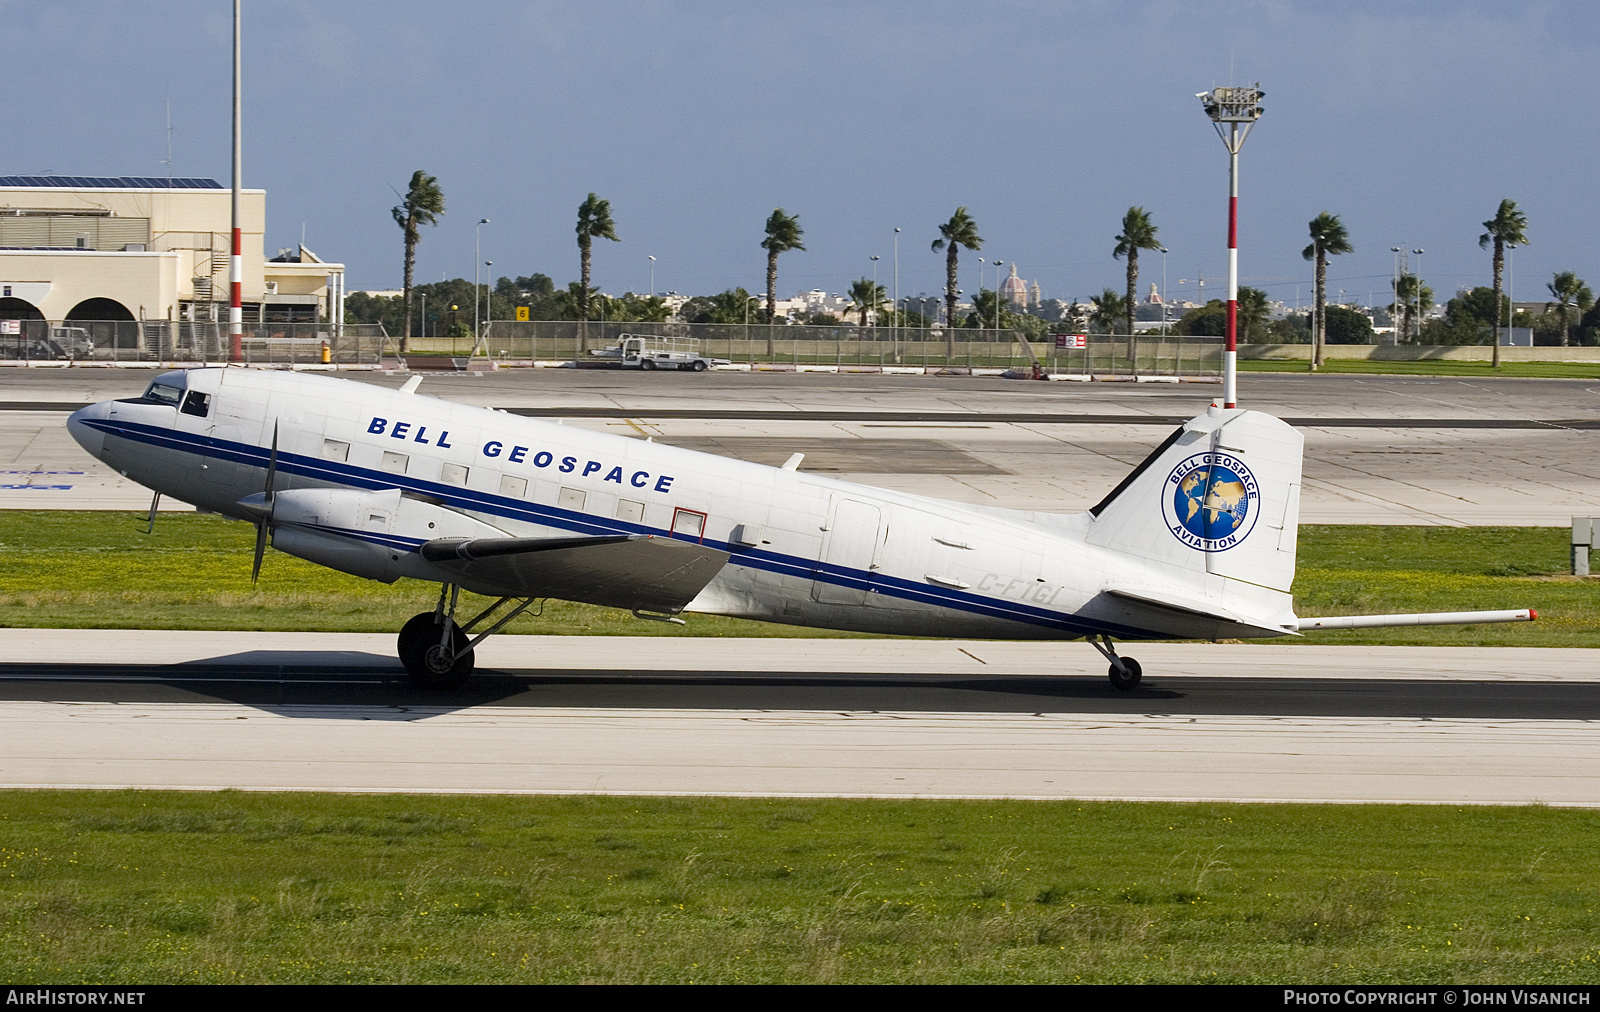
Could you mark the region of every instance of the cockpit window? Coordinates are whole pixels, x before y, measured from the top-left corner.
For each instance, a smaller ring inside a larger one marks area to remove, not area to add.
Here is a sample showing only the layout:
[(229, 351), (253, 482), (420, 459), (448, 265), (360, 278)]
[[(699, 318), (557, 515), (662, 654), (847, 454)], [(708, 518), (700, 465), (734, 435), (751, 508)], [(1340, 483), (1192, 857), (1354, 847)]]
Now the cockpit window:
[(182, 388), (156, 380), (152, 382), (143, 395), (143, 400), (154, 401), (175, 406), (179, 405), (184, 392)]
[(207, 417), (210, 404), (210, 395), (197, 390), (191, 390), (187, 394), (180, 409), (183, 413), (200, 417)]

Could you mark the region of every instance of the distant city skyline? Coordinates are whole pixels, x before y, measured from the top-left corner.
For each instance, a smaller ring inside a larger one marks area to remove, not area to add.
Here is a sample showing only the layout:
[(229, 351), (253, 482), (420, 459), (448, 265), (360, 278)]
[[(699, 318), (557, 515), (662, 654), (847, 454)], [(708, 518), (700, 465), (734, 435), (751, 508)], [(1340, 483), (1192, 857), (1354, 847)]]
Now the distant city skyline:
[[(799, 216), (807, 248), (780, 258), (779, 290), (845, 292), (853, 279), (874, 275), (893, 294), (897, 227), (900, 295), (943, 291), (943, 257), (928, 250), (941, 222), (966, 205), (986, 242), (979, 253), (961, 250), (961, 287), (976, 289), (979, 256), (1015, 263), (1046, 299), (1080, 300), (1123, 285), (1123, 264), (1110, 256), (1123, 212), (1146, 208), (1171, 253), (1141, 257), (1141, 290), (1153, 281), (1175, 300), (1223, 292), (1227, 158), (1193, 94), (1224, 83), (1262, 83), (1266, 113), (1241, 158), (1241, 281), (1289, 304), (1310, 302), (1311, 265), (1300, 258), (1308, 221), (1323, 210), (1341, 216), (1356, 250), (1329, 263), (1329, 290), (1386, 304), (1395, 247), (1424, 250), (1420, 273), (1441, 299), (1491, 278), (1480, 225), (1507, 196), (1527, 213), (1530, 245), (1512, 255), (1512, 290), (1518, 301), (1539, 298), (1556, 270), (1600, 282), (1595, 245), (1600, 209), (1578, 182), (1594, 152), (1580, 109), (1593, 107), (1600, 12), (1588, 5), (1414, 2), (1175, 4), (810, 2), (768, 9), (722, 2), (474, 3), (244, 2), (245, 186), (267, 190), (267, 256), (304, 240), (323, 258), (348, 264), (350, 290), (399, 287), (402, 237), (388, 214), (414, 169), (439, 177), (447, 212), (418, 246), (417, 281), (473, 276), (475, 222), (496, 276), (546, 273), (561, 286), (578, 276), (575, 211), (590, 191), (610, 200), (620, 242), (596, 245), (595, 282), (609, 292), (648, 291), (653, 256), (657, 292), (765, 291), (762, 223), (776, 206)], [(223, 0), (52, 3), (4, 2), (12, 39), (0, 174), (206, 176), (227, 181), (230, 4)]]

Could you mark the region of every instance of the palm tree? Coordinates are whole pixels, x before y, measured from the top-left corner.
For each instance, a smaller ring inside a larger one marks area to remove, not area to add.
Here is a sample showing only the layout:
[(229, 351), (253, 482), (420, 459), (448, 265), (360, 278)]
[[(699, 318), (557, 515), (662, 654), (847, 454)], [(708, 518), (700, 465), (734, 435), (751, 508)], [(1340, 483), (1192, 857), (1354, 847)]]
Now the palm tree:
[(1557, 301), (1561, 311), (1562, 327), (1562, 347), (1569, 346), (1570, 319), (1568, 311), (1569, 307), (1576, 306), (1582, 312), (1586, 312), (1594, 303), (1593, 293), (1588, 286), (1577, 277), (1573, 271), (1557, 272), (1547, 287)]
[(766, 296), (767, 352), (769, 359), (775, 355), (774, 337), (772, 327), (775, 323), (775, 298), (777, 275), (777, 259), (779, 254), (791, 250), (806, 251), (802, 243), (803, 231), (799, 225), (797, 215), (786, 214), (782, 208), (776, 208), (765, 224), (766, 237), (760, 244), (767, 252)]
[(1403, 273), (1395, 284), (1396, 304), (1389, 307), (1392, 318), (1400, 322), (1399, 338), (1397, 342), (1409, 340), (1415, 305), (1417, 317), (1426, 313), (1433, 303), (1433, 292), (1431, 288), (1423, 284), (1418, 276), (1408, 273)]
[(1101, 295), (1091, 297), (1092, 309), (1088, 317), (1091, 327), (1097, 325), (1103, 328), (1106, 335), (1115, 334), (1115, 324), (1123, 321), (1126, 315), (1126, 299), (1110, 288), (1106, 288)]
[(881, 306), (887, 301), (887, 293), (883, 286), (868, 278), (864, 277), (851, 284), (850, 297), (860, 317), (860, 327), (864, 330), (868, 325), (868, 312), (874, 313), (874, 319)]
[(1117, 244), (1113, 253), (1114, 258), (1127, 257), (1125, 313), (1129, 338), (1129, 354), (1130, 368), (1134, 368), (1135, 359), (1134, 318), (1137, 297), (1136, 292), (1138, 276), (1138, 253), (1141, 249), (1156, 251), (1162, 249), (1158, 237), (1158, 229), (1150, 220), (1146, 211), (1139, 207), (1130, 207), (1122, 222), (1122, 234), (1117, 236)]
[(408, 352), (411, 333), (411, 300), (416, 245), (420, 240), (419, 227), (424, 224), (436, 225), (437, 216), (445, 212), (444, 197), (435, 178), (418, 169), (413, 175), (403, 203), (391, 209), (394, 220), (403, 229), (404, 241), (403, 302), (404, 310), (403, 334), (400, 347), (402, 353)]
[(942, 238), (934, 240), (931, 247), (933, 251), (947, 250), (946, 321), (947, 361), (954, 359), (955, 306), (958, 293), (958, 249), (963, 246), (975, 251), (981, 250), (983, 241), (977, 233), (976, 224), (968, 214), (965, 205), (957, 208), (951, 219), (938, 227)]
[(1480, 248), (1493, 247), (1493, 301), (1496, 317), (1492, 333), (1492, 367), (1498, 368), (1500, 359), (1499, 346), (1499, 310), (1501, 298), (1505, 245), (1519, 246), (1528, 244), (1525, 232), (1527, 225), (1526, 216), (1518, 210), (1514, 200), (1503, 199), (1494, 218), (1483, 223), (1486, 232), (1480, 236)]
[(587, 320), (590, 300), (591, 258), (592, 239), (599, 238), (619, 241), (615, 233), (608, 200), (599, 199), (595, 193), (590, 193), (579, 208), (576, 228), (577, 240), (580, 250), (580, 291), (579, 320)]
[(1337, 216), (1323, 211), (1308, 224), (1312, 242), (1302, 251), (1303, 259), (1315, 261), (1314, 325), (1312, 368), (1319, 368), (1323, 363), (1323, 349), (1326, 331), (1326, 272), (1328, 256), (1353, 252), (1347, 232)]

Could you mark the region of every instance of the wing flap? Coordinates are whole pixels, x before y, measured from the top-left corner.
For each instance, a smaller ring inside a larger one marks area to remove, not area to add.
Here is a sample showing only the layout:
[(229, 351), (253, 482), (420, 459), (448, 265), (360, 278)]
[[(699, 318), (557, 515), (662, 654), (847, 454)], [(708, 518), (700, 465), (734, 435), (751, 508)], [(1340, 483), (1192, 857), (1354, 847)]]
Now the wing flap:
[(611, 607), (675, 614), (683, 609), (725, 565), (730, 554), (694, 543), (655, 536), (619, 535), (575, 538), (514, 538), (440, 539), (423, 544), (419, 550), (424, 559), (448, 573), (465, 589), (490, 596), (547, 597)]

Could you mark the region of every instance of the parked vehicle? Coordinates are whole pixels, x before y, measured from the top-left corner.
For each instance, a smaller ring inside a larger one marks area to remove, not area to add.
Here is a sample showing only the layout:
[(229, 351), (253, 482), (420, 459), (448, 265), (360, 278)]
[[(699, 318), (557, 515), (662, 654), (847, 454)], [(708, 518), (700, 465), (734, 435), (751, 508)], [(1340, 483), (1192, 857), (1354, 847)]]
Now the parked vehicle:
[(729, 360), (711, 358), (700, 353), (700, 343), (697, 339), (623, 334), (616, 345), (608, 348), (591, 350), (590, 354), (600, 358), (617, 360), (623, 368), (637, 368), (645, 370), (676, 369), (700, 372), (714, 366), (731, 364)]

